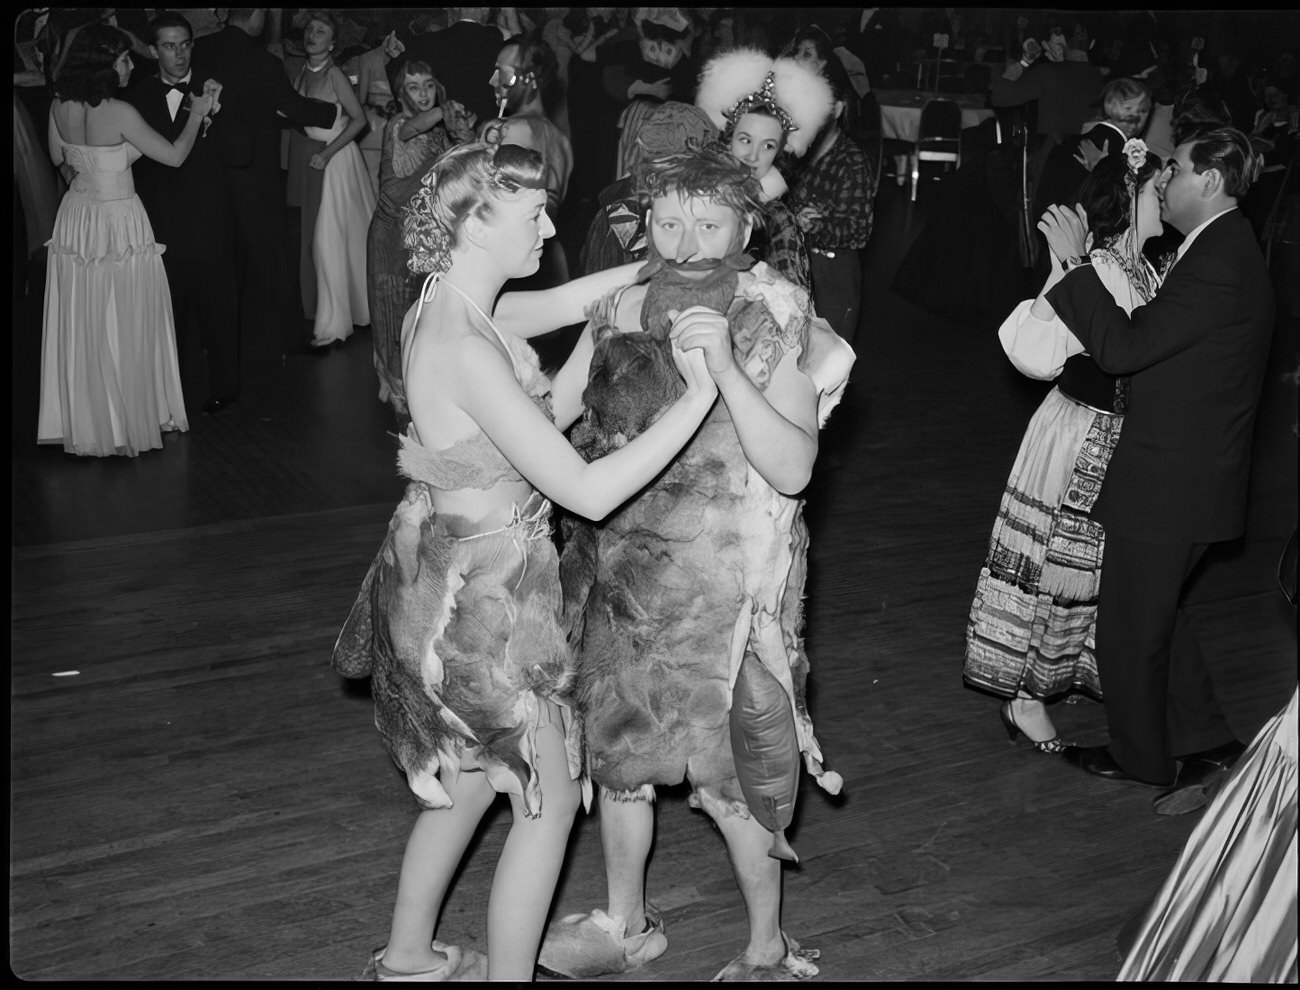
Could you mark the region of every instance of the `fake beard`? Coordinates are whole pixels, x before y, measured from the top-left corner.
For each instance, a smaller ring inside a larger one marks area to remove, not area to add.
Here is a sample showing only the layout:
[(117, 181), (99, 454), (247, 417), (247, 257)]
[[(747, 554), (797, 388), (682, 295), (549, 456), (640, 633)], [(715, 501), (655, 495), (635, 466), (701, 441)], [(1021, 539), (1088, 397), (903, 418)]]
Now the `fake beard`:
[[(648, 237), (647, 261), (637, 274), (636, 282), (648, 284), (641, 316), (642, 329), (656, 339), (667, 339), (672, 320), (668, 315), (699, 304), (725, 315), (735, 298), (738, 282), (737, 272), (751, 268), (755, 260), (737, 246), (722, 259), (703, 259), (680, 263), (665, 259), (658, 252), (652, 237)], [(709, 272), (704, 277), (689, 277), (682, 272)]]

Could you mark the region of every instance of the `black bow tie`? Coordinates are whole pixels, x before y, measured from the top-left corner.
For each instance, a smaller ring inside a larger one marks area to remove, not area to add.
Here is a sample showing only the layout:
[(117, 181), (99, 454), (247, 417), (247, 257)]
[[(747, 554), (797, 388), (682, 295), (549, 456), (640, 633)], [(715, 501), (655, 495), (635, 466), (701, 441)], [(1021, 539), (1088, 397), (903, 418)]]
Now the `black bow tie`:
[(165, 84), (168, 91), (175, 91), (179, 92), (183, 95), (189, 95), (189, 83), (188, 81), (180, 83)]

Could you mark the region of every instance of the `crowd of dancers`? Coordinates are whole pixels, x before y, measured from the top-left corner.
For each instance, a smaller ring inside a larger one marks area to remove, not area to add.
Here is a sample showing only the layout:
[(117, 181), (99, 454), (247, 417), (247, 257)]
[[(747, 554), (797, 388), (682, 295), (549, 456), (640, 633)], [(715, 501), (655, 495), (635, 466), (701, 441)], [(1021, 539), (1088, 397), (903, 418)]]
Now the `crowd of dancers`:
[[(815, 29), (792, 37), (781, 54), (735, 46), (711, 53), (689, 93), (673, 92), (681, 51), (646, 46), (661, 91), (630, 77), (626, 91), (647, 96), (624, 111), (618, 160), (571, 267), (554, 226), (579, 163), (546, 95), (560, 63), (539, 34), (504, 36), (470, 16), (409, 46), (390, 36), (349, 75), (333, 60), (340, 24), (328, 10), (304, 14), (302, 65), (292, 74), (258, 42), (264, 11), (242, 8), (198, 44), (183, 15), (161, 12), (144, 35), (158, 72), (132, 86), (129, 36), (94, 23), (71, 38), (55, 78), (48, 146), (69, 185), (53, 224), (46, 284), (39, 439), (80, 455), (140, 454), (189, 427), (176, 347), (178, 323), (194, 321), (208, 357), (207, 413), (239, 399), (241, 343), (260, 335), (275, 356), (305, 345), (323, 355), (369, 324), (380, 396), (400, 423), (398, 466), (409, 484), (333, 650), (339, 673), (371, 679), (377, 727), (421, 807), (405, 851), (388, 940), (366, 967), (375, 980), (588, 977), (636, 969), (667, 951), (667, 933), (644, 891), (657, 786), (683, 783), (723, 836), (749, 921), (748, 940), (717, 980), (813, 977), (818, 953), (781, 930), (781, 871), (801, 773), (838, 792), (808, 711), (802, 613), (808, 539), (800, 497), (815, 467), (819, 432), (848, 385), (876, 178), (847, 121), (856, 90), (843, 63)], [(1032, 419), (1007, 484), (970, 615), (965, 681), (1000, 698), (1006, 731), (1097, 776), (1158, 786), (1156, 811), (1174, 815), (1209, 804), (1246, 747), (1232, 737), (1179, 601), (1206, 547), (1242, 533), (1252, 430), (1273, 328), (1273, 289), (1257, 240), (1237, 208), (1261, 168), (1247, 136), (1218, 120), (1187, 125), (1167, 163), (1132, 132), (1082, 162), (1086, 175), (1070, 197), (1041, 214), (1050, 270), (1039, 296), (1018, 305), (999, 333), (1016, 368), (1056, 384)], [(436, 939), (441, 903), (482, 816), (501, 793), (514, 813), (488, 901), (486, 956)], [(597, 804), (608, 891), (607, 905), (545, 925), (575, 813)], [(1104, 701), (1110, 740), (1106, 747), (1071, 746), (1054, 731), (1048, 705), (1079, 692)], [(287, 205), (300, 211), (299, 299), (292, 298), (277, 116), (290, 120)], [(1220, 926), (1219, 939), (1276, 937), (1259, 896)], [(1290, 811), (1263, 855), (1294, 862), (1294, 738), (1290, 741)], [(1173, 925), (1147, 927), (1140, 966), (1161, 973)], [(575, 326), (581, 332), (552, 368), (532, 342)], [(1166, 224), (1184, 236), (1175, 256), (1148, 260)], [(1295, 975), (1295, 938), (1269, 954), (1268, 965)], [(1259, 956), (1226, 963), (1210, 954), (1205, 972), (1245, 973)], [(1257, 742), (1246, 762), (1279, 761), (1276, 750)], [(552, 506), (568, 510), (560, 540), (552, 538)]]

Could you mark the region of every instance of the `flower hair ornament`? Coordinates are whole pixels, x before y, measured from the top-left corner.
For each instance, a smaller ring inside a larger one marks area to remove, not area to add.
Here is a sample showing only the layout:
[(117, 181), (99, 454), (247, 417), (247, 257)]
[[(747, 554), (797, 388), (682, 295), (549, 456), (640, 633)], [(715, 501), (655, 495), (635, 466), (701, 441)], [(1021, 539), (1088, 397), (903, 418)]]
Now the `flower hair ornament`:
[(834, 95), (829, 83), (819, 72), (804, 63), (789, 57), (772, 58), (759, 49), (741, 48), (724, 52), (711, 59), (702, 70), (695, 100), (696, 106), (705, 111), (719, 130), (724, 130), (748, 113), (757, 112), (771, 116), (779, 122), (786, 137), (787, 148), (798, 158), (805, 153), (834, 110)]
[(1130, 174), (1136, 176), (1145, 164), (1149, 148), (1141, 138), (1129, 138), (1122, 148), (1122, 153), (1126, 160)]
[(411, 198), (403, 213), (403, 243), (409, 253), (407, 265), (413, 274), (445, 274), (451, 267), (452, 234), (439, 218), (436, 200), (438, 170), (435, 166), (427, 171), (418, 190)]

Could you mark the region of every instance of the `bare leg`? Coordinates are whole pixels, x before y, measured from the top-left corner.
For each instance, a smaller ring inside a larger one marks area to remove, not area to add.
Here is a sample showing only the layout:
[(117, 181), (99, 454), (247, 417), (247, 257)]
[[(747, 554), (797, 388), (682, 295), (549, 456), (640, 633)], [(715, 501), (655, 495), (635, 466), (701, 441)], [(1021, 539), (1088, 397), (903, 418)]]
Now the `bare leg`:
[(655, 823), (653, 805), (648, 801), (613, 800), (603, 787), (600, 791), (599, 814), (600, 834), (607, 881), (608, 915), (625, 923), (625, 935), (638, 935), (645, 927), (645, 879), (648, 860), (653, 840)]
[(750, 938), (744, 955), (748, 963), (765, 966), (779, 963), (787, 954), (780, 928), (781, 890), (781, 863), (767, 854), (772, 844), (772, 834), (755, 820), (731, 813), (726, 806), (701, 794), (701, 804), (714, 820), (724, 837), (733, 869), (748, 915)]
[(522, 799), (511, 794), (513, 821), (496, 869), (488, 909), (488, 979), (521, 982), (531, 981), (539, 947), (580, 797), (579, 785), (569, 777), (563, 739), (558, 725), (550, 724), (537, 730), (537, 765), (543, 797), (542, 815), (531, 819), (524, 815)]
[(456, 783), (446, 788), (454, 803), (451, 808), (422, 811), (415, 822), (404, 853), (388, 944), (383, 956), (385, 967), (400, 972), (421, 972), (439, 965), (444, 957), (430, 947), (440, 911), (452, 876), (483, 815), (496, 797), (483, 772), (460, 773)]

